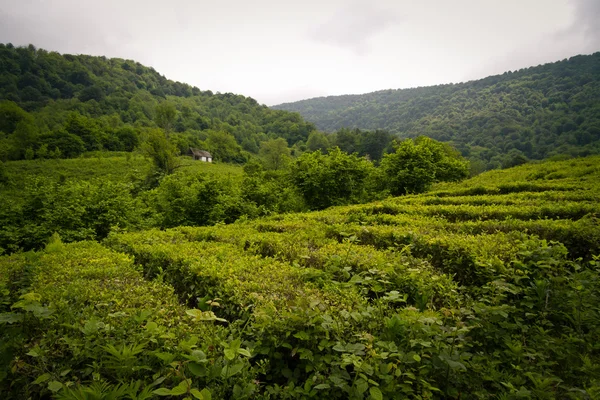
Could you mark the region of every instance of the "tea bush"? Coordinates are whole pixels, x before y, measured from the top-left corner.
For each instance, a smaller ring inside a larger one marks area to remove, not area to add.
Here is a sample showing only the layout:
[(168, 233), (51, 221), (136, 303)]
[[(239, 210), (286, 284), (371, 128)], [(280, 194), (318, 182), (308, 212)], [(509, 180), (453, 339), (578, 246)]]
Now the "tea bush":
[[(600, 397), (600, 277), (598, 208), (600, 172), (589, 159), (523, 166), (479, 176), (466, 183), (436, 185), (433, 192), (307, 213), (269, 215), (258, 219), (238, 218), (234, 223), (154, 229), (95, 231), (89, 237), (106, 237), (100, 244), (88, 241), (64, 245), (56, 235), (43, 251), (0, 256), (0, 388), (5, 398), (138, 398), (369, 399), (519, 399), (595, 399)], [(164, 196), (164, 210), (151, 225), (168, 215), (173, 222), (162, 226), (200, 222), (186, 219), (195, 212), (208, 214), (217, 204), (195, 211), (199, 187), (217, 178), (173, 176), (151, 195)], [(100, 197), (93, 189), (85, 207), (74, 201), (71, 215), (65, 210), (62, 219), (47, 219), (70, 228), (62, 231), (68, 239), (88, 238), (76, 220), (94, 214), (100, 225), (114, 214), (93, 213)], [(106, 197), (106, 201), (133, 206), (144, 199), (132, 194), (133, 203)], [(219, 194), (238, 198), (244, 194), (233, 190)], [(150, 219), (142, 207), (131, 215)]]
[(45, 397), (53, 395), (62, 398), (100, 397), (112, 393), (114, 397), (148, 398), (172, 390), (182, 394), (205, 393), (203, 398), (231, 396), (235, 391), (251, 393), (254, 389), (247, 350), (239, 351), (233, 358), (223, 353), (233, 345), (241, 350), (240, 343), (231, 340), (212, 313), (191, 313), (180, 305), (169, 286), (158, 281), (146, 281), (128, 256), (110, 251), (96, 243), (87, 242), (65, 245), (56, 241), (40, 254), (3, 259), (0, 267), (4, 273), (15, 269), (15, 265), (27, 266), (27, 260), (32, 263), (32, 276), (19, 297), (2, 315), (1, 324), (10, 328), (8, 345), (12, 358), (0, 384), (7, 398)]

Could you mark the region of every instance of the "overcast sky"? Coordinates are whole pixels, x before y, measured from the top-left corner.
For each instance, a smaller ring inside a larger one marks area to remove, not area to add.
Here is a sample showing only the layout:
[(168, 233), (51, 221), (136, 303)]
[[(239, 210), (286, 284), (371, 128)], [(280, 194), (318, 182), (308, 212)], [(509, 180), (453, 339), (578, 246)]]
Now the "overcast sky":
[(271, 105), (318, 96), (361, 93), (390, 88), (404, 88), (465, 81), (600, 50), (600, 0), (365, 0), (353, 1), (331, 0), (72, 0), (0, 0), (0, 42), (21, 45), (33, 44), (37, 47), (64, 53), (101, 55), (131, 59), (153, 67), (168, 78), (188, 83), (204, 90), (238, 93), (253, 97), (261, 103)]

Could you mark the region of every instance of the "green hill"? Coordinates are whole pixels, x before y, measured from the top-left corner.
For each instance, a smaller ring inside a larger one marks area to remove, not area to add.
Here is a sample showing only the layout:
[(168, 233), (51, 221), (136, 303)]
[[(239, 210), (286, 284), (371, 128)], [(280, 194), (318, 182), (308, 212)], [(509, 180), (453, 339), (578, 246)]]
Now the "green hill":
[(158, 125), (172, 132), (172, 139), (183, 151), (187, 146), (218, 147), (214, 142), (224, 139), (214, 132), (223, 132), (234, 137), (240, 151), (229, 157), (233, 161), (244, 161), (241, 149), (253, 153), (258, 152), (260, 142), (283, 136), (290, 146), (306, 139), (315, 126), (306, 122), (296, 113), (272, 110), (247, 97), (230, 93), (219, 94), (169, 80), (151, 68), (130, 60), (82, 55), (63, 55), (33, 47), (15, 47), (10, 44), (0, 44), (0, 160), (31, 158), (74, 157), (85, 151), (102, 150), (132, 150), (144, 135), (144, 130)]
[(101, 243), (89, 242), (64, 244), (55, 236), (45, 250), (0, 257), (0, 386), (4, 398), (154, 398), (185, 395), (200, 399), (263, 399), (326, 398), (330, 399), (553, 398), (594, 399), (600, 395), (600, 320), (600, 273), (597, 262), (599, 251), (600, 158), (589, 158), (534, 164), (484, 174), (458, 184), (440, 183), (431, 192), (360, 205), (336, 207), (317, 212), (282, 215), (225, 225), (114, 233)]
[[(119, 156), (109, 153), (107, 157), (81, 157), (73, 159), (24, 160), (1, 163), (0, 202), (0, 254), (43, 248), (53, 233), (59, 233), (64, 242), (87, 240), (102, 240), (112, 231), (137, 230), (152, 227), (171, 227), (183, 224), (210, 225), (220, 222), (231, 222), (243, 216), (249, 218), (271, 212), (265, 205), (261, 209), (252, 199), (253, 191), (243, 185), (246, 180), (242, 166), (222, 163), (209, 163), (194, 161), (189, 157), (178, 158), (179, 167), (175, 173), (157, 182), (152, 181), (153, 163), (136, 153)], [(282, 195), (274, 192), (273, 198)]]
[[(280, 138), (261, 143), (260, 155), (243, 166), (218, 162), (210, 163), (193, 160), (191, 156), (177, 156), (160, 152), (160, 141), (167, 142), (162, 130), (154, 130), (150, 133), (158, 140), (157, 151), (148, 156), (149, 142), (144, 143), (144, 159), (139, 153), (91, 152), (74, 159), (41, 159), (0, 162), (0, 246), (0, 253), (41, 249), (55, 231), (66, 242), (103, 239), (111, 232), (155, 227), (170, 228), (183, 225), (204, 226), (219, 223), (231, 223), (239, 219), (251, 219), (270, 214), (324, 209), (336, 205), (363, 203), (395, 194), (417, 193), (425, 191), (435, 182), (460, 181), (468, 177), (468, 163), (449, 146), (425, 137), (416, 140), (408, 139), (399, 145), (395, 153), (385, 155), (379, 168), (362, 156), (347, 154), (336, 148), (324, 154), (319, 151), (305, 153), (293, 159), (285, 139)], [(165, 164), (168, 159), (169, 173), (157, 168)]]
[[(0, 391), (3, 399), (156, 399), (160, 398), (231, 399), (553, 399), (600, 399), (600, 156), (529, 163), (450, 184), (467, 176), (467, 163), (450, 147), (424, 137), (399, 143), (395, 153), (384, 155), (380, 164), (334, 149), (303, 154), (293, 160), (288, 145), (306, 141), (306, 148), (325, 148), (344, 139), (365, 154), (382, 156), (385, 131), (360, 132), (345, 130), (326, 137), (295, 113), (268, 109), (243, 96), (211, 94), (161, 77), (157, 72), (130, 61), (60, 54), (1, 45), (0, 161), (0, 187)], [(558, 138), (596, 125), (597, 54), (547, 66), (546, 79), (523, 78), (523, 96), (541, 81), (557, 93), (567, 93), (567, 80), (576, 100), (559, 95), (548, 105), (529, 104), (539, 123), (528, 125), (532, 141), (556, 115), (581, 117), (574, 129), (564, 129)], [(173, 157), (172, 173), (156, 175), (156, 162), (131, 151), (145, 138), (171, 141), (182, 149), (194, 144), (211, 150), (219, 160), (242, 161), (260, 145), (260, 156), (244, 165), (194, 162), (190, 157)], [(506, 92), (492, 93), (486, 85), (472, 92), (503, 99), (498, 108), (518, 92), (507, 73)], [(570, 155), (595, 150), (595, 141), (565, 145)], [(502, 156), (519, 158), (525, 155), (510, 147)], [(525, 135), (518, 129), (494, 138), (489, 146), (514, 133)], [(462, 151), (485, 152), (474, 145), (463, 143)], [(516, 116), (509, 109), (489, 114)], [(513, 102), (523, 107), (529, 97)], [(495, 118), (481, 118), (496, 127)]]
[(425, 135), (440, 141), (451, 142), (466, 156), (488, 168), (496, 168), (524, 158), (539, 159), (562, 155), (575, 156), (600, 153), (600, 52), (590, 55), (582, 55), (558, 62), (523, 69), (464, 83), (396, 90), (384, 90), (366, 94), (322, 97), (278, 105), (274, 109), (298, 112), (322, 130), (333, 132), (342, 128), (357, 128), (363, 130), (387, 130), (402, 137)]

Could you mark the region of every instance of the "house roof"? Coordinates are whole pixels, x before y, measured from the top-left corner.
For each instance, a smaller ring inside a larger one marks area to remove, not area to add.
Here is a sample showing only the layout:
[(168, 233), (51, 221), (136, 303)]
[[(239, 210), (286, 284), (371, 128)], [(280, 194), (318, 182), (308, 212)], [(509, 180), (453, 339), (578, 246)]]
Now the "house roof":
[(190, 146), (190, 151), (194, 156), (201, 157), (207, 157), (212, 158), (212, 156), (209, 152), (195, 148), (191, 148)]

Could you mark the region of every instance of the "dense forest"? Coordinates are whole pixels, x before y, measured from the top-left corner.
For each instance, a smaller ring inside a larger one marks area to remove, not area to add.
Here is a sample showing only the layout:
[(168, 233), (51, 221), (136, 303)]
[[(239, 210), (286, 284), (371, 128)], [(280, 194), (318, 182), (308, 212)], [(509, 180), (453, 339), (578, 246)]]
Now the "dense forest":
[(214, 152), (218, 161), (246, 162), (248, 154), (257, 153), (261, 142), (278, 137), (285, 138), (289, 145), (302, 144), (315, 129), (313, 125), (304, 121), (297, 113), (273, 110), (258, 104), (254, 99), (230, 93), (221, 94), (204, 91), (186, 84), (169, 80), (154, 70), (134, 61), (82, 55), (63, 55), (29, 46), (21, 47), (0, 44), (0, 160), (75, 157), (87, 151), (105, 150), (116, 151), (131, 151), (143, 141), (149, 128), (160, 127), (168, 131), (171, 141), (184, 151), (190, 146), (201, 147)]
[(488, 169), (517, 164), (528, 159), (542, 159), (554, 156), (580, 156), (600, 153), (600, 52), (549, 64), (507, 72), (503, 74), (465, 83), (397, 90), (384, 90), (366, 94), (322, 97), (279, 105), (273, 109), (296, 111), (323, 131), (334, 132), (343, 128), (369, 130), (383, 129), (401, 137), (412, 137), (422, 135), (453, 144), (480, 169)]
[[(319, 98), (267, 108), (250, 98), (229, 93), (217, 94), (167, 79), (152, 69), (134, 61), (82, 55), (62, 55), (40, 49), (0, 44), (0, 160), (71, 158), (92, 151), (132, 151), (141, 147), (153, 128), (162, 128), (180, 153), (185, 153), (190, 146), (210, 150), (217, 161), (244, 163), (260, 152), (261, 144), (277, 138), (284, 138), (294, 154), (298, 155), (305, 151), (326, 150), (333, 147), (378, 161), (387, 153), (393, 152), (393, 138), (427, 136), (451, 144), (470, 160), (472, 174), (488, 169), (509, 167), (533, 159), (580, 156), (598, 153), (600, 133), (600, 53), (521, 70), (466, 83), (402, 90), (386, 90), (368, 94)], [(316, 124), (306, 122), (300, 115)], [(329, 133), (318, 132), (317, 127)]]

